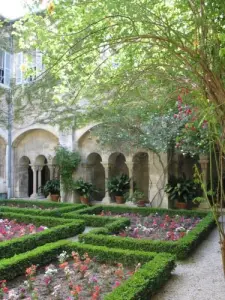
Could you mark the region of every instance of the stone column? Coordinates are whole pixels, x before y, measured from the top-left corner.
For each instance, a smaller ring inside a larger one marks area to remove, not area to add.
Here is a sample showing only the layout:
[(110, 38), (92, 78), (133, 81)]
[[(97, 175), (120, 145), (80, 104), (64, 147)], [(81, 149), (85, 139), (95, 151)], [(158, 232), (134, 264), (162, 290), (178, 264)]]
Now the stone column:
[(53, 179), (60, 179), (59, 168), (59, 166), (55, 165), (53, 165)]
[(109, 175), (109, 171), (110, 165), (106, 162), (102, 162), (101, 164), (103, 165), (105, 172), (105, 197), (103, 198), (102, 203), (109, 204), (111, 199), (110, 198), (107, 186)]
[[(199, 162), (201, 166), (201, 170), (203, 182), (203, 183), (207, 188), (208, 174), (208, 163), (209, 161), (208, 156), (204, 155), (200, 155)], [(210, 206), (207, 200), (204, 200), (206, 201), (200, 203), (199, 208), (202, 209), (209, 209), (210, 207)]]
[(54, 175), (54, 166), (49, 164), (48, 165), (50, 177), (50, 180), (52, 180)]
[(31, 166), (33, 173), (33, 194), (29, 197), (32, 198), (37, 198), (37, 183), (36, 185), (37, 178), (37, 174), (38, 166), (34, 165), (31, 165)]
[(43, 168), (43, 166), (38, 166), (38, 189), (41, 187), (42, 183), (41, 172)]
[(134, 191), (133, 190), (133, 163), (132, 156), (131, 158), (127, 159), (126, 163), (129, 171), (130, 185), (129, 191), (129, 195), (132, 196)]
[(149, 157), (149, 191), (148, 193), (149, 201), (153, 207), (159, 207), (168, 208), (168, 199), (166, 193), (164, 192), (164, 188), (167, 182), (167, 176), (168, 178), (167, 171), (168, 173), (167, 166), (167, 154), (165, 153), (160, 153), (158, 156), (156, 153), (150, 152), (148, 153)]

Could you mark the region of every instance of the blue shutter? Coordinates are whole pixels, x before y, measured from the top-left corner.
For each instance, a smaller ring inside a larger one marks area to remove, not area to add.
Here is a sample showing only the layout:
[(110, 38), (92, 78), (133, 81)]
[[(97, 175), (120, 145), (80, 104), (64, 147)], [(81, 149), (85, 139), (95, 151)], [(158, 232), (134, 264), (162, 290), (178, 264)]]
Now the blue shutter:
[(23, 54), (21, 51), (20, 53), (16, 53), (15, 55), (16, 59), (15, 58), (16, 64), (15, 62), (16, 70), (16, 84), (22, 84), (23, 82), (23, 73), (21, 69), (22, 64), (24, 63)]
[(7, 52), (5, 52), (4, 65), (4, 83), (6, 86), (10, 86), (11, 69), (11, 54)]

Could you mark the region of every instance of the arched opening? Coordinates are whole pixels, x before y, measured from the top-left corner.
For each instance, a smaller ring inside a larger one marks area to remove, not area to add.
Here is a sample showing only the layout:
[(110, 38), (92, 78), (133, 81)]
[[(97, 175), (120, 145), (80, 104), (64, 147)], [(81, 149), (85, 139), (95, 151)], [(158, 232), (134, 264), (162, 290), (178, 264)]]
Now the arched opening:
[(122, 174), (125, 174), (129, 176), (129, 172), (128, 168), (126, 164), (126, 160), (125, 156), (122, 153), (118, 152), (114, 152), (116, 153), (112, 153), (109, 158), (109, 167), (110, 165), (109, 172), (109, 178), (111, 178), (115, 176), (118, 176)]
[(138, 152), (140, 153), (136, 153), (133, 158), (133, 185), (134, 191), (137, 190), (138, 190), (144, 193), (145, 197), (145, 199), (148, 199), (149, 179), (149, 175), (148, 158), (148, 154), (144, 152)]
[(39, 195), (42, 195), (43, 193), (43, 188), (46, 183), (50, 178), (50, 173), (49, 171), (47, 158), (43, 155), (38, 155), (35, 160), (35, 166), (37, 166), (37, 172), (36, 181), (37, 191)]
[[(31, 168), (28, 169), (29, 175), (29, 186), (26, 197), (33, 194), (33, 199), (37, 196), (39, 184), (41, 183), (42, 187), (49, 178), (49, 170), (46, 166), (47, 162), (47, 157), (55, 157), (55, 148), (58, 144), (58, 140), (57, 136), (53, 133), (47, 130), (41, 128), (37, 128), (28, 130), (22, 133), (15, 138), (13, 142), (14, 154), (14, 165), (16, 166), (14, 174), (14, 197), (24, 197), (24, 191), (21, 195), (21, 187), (19, 183), (20, 181), (20, 171), (19, 173), (20, 165), (20, 158), (24, 156), (29, 157)], [(31, 181), (33, 175), (33, 187)]]
[(33, 192), (33, 172), (30, 165), (30, 159), (26, 156), (24, 156), (20, 158), (19, 163), (19, 196), (23, 198), (29, 197)]
[(102, 159), (100, 155), (97, 153), (92, 153), (88, 155), (87, 160), (87, 180), (91, 182), (96, 188), (99, 191), (97, 192), (92, 193), (92, 199), (96, 201), (100, 201), (104, 198), (105, 194), (105, 172), (104, 168), (101, 163)]

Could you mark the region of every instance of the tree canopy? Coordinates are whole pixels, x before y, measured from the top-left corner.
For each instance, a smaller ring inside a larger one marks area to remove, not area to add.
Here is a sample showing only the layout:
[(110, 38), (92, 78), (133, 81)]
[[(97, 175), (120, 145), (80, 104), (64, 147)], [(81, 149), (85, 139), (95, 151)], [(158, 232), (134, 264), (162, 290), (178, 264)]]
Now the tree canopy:
[[(45, 11), (28, 15), (15, 24), (16, 32), (20, 47), (25, 50), (35, 48), (41, 49), (44, 56), (45, 72), (42, 76), (43, 81), (47, 75), (53, 78), (50, 88), (54, 104), (60, 107), (75, 108), (72, 112), (76, 111), (77, 116), (82, 115), (78, 122), (82, 124), (91, 120), (98, 122), (117, 118), (119, 111), (128, 116), (128, 125), (133, 114), (136, 122), (145, 123), (151, 113), (163, 114), (174, 108), (178, 96), (182, 95), (184, 102), (201, 108), (198, 112), (202, 114), (200, 121), (205, 119), (208, 114), (215, 114), (217, 121), (223, 125), (225, 108), (224, 104), (225, 88), (224, 81), (223, 32), (225, 24), (225, 1), (187, 0), (103, 0), (99, 1), (77, 0), (50, 1)], [(68, 124), (74, 119), (71, 115)]]

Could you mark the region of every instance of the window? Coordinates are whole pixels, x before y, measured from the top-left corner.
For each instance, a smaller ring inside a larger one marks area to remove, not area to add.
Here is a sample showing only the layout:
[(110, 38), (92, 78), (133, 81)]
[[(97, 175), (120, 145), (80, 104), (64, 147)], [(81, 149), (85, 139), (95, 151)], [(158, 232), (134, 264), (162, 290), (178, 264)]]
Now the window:
[(7, 52), (3, 50), (0, 49), (0, 84), (5, 84), (3, 85), (9, 86), (10, 84), (10, 80), (11, 68), (10, 63), (11, 65), (11, 55)]
[(42, 61), (42, 53), (41, 53), (37, 50), (30, 53), (32, 54), (27, 54), (22, 52), (15, 54), (16, 68), (16, 84), (30, 83), (31, 82), (35, 81), (37, 78), (41, 73), (43, 68)]

